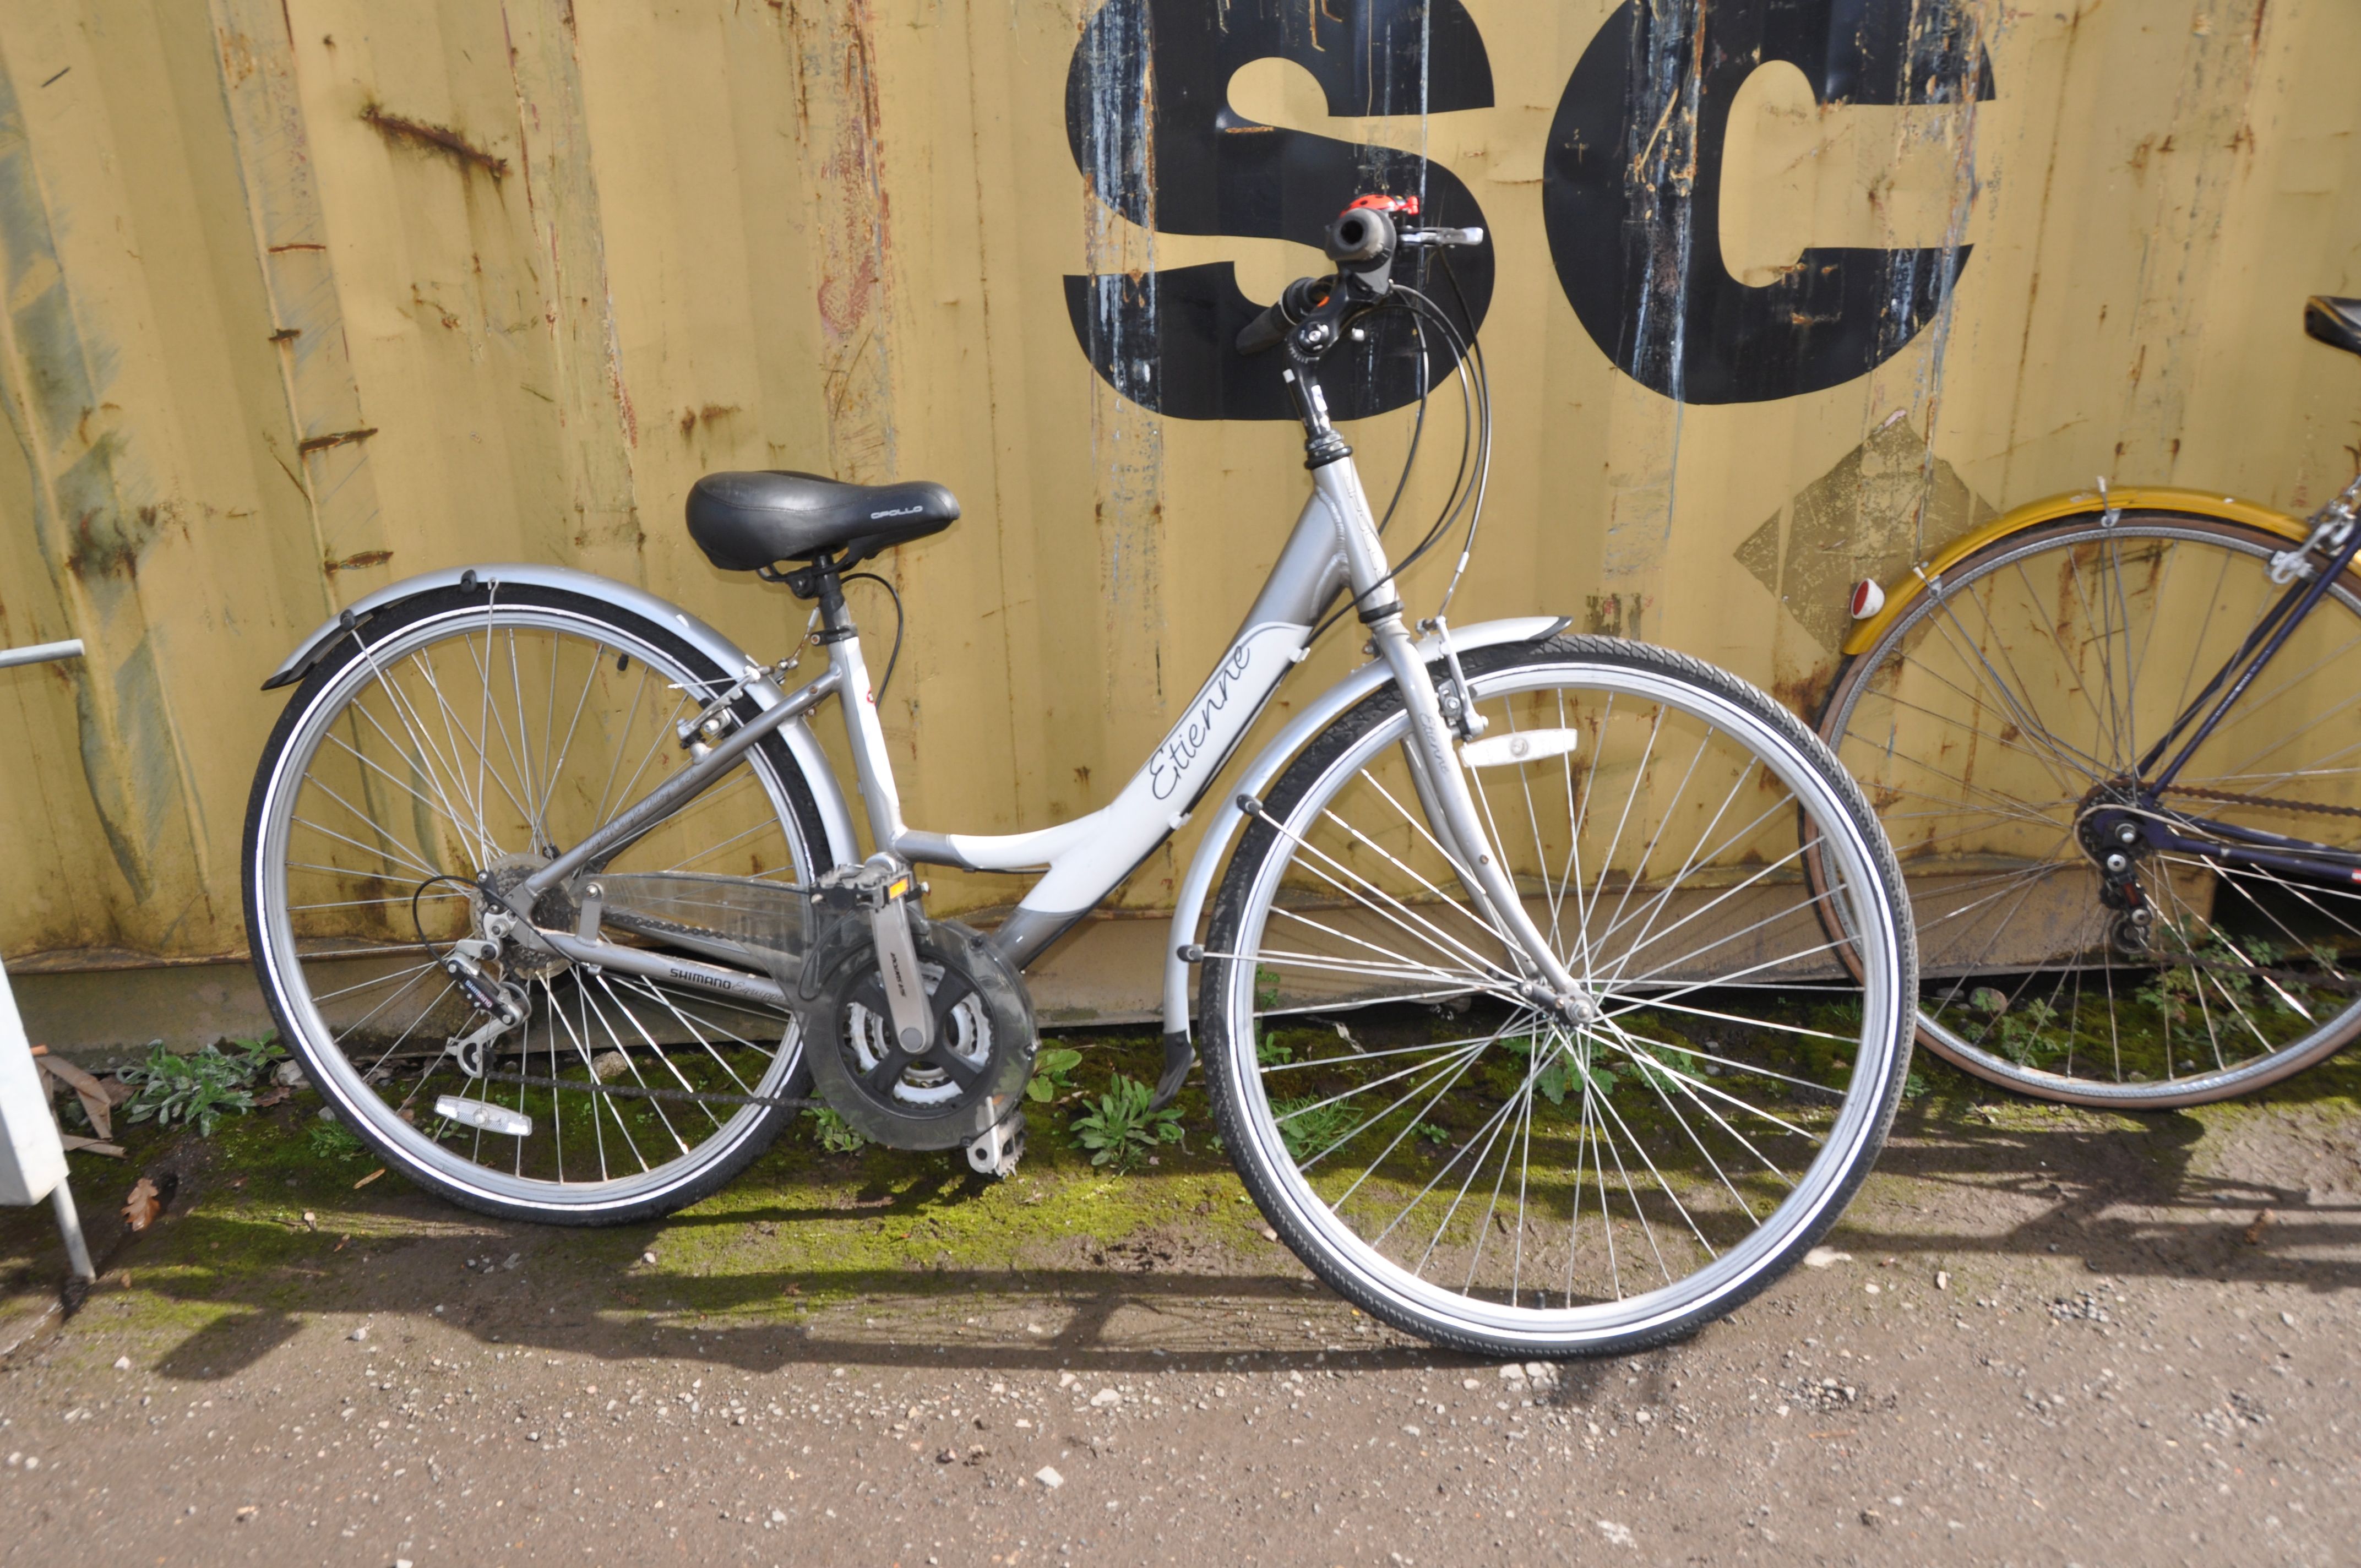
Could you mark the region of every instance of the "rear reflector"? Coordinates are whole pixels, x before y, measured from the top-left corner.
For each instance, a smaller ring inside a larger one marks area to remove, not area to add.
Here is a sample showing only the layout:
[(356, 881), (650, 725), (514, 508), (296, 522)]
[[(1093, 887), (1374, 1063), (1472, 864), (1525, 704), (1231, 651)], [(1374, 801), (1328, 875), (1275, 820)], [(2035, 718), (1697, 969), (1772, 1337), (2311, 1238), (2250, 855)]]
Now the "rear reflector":
[(1849, 607), (1850, 617), (1857, 620), (1871, 619), (1883, 608), (1886, 597), (1882, 587), (1874, 579), (1863, 579), (1853, 587)]

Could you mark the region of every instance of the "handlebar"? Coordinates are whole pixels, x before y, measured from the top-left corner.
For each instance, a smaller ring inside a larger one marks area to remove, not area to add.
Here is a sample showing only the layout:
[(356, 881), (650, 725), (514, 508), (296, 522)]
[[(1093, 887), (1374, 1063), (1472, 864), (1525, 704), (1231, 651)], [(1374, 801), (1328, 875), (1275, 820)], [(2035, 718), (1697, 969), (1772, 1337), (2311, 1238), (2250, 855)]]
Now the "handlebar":
[[(1476, 246), (1485, 242), (1484, 228), (1393, 228), (1382, 213), (1349, 209), (1331, 227), (1325, 247), (1331, 258), (1345, 264), (1348, 270), (1362, 270), (1372, 261), (1381, 266), (1396, 247), (1437, 247)], [(1258, 313), (1237, 335), (1234, 345), (1242, 356), (1257, 355), (1279, 345), (1292, 329), (1327, 303), (1345, 281), (1339, 274), (1322, 278), (1302, 278), (1290, 282), (1275, 303)], [(1371, 247), (1382, 237), (1389, 243)]]

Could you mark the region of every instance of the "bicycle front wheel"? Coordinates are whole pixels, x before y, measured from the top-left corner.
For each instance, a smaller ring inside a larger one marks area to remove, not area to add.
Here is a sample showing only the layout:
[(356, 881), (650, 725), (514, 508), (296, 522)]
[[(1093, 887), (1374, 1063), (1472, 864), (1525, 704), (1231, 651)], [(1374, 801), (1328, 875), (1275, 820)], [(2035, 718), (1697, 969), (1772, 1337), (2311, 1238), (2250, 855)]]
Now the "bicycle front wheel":
[[(1754, 688), (1679, 654), (1615, 640), (1574, 638), (1469, 655), (1464, 664), (1486, 737), (1524, 736), (1523, 761), (1498, 755), (1467, 773), (1487, 826), (1534, 923), (1598, 1003), (1595, 1020), (1573, 1025), (1524, 1001), (1514, 945), (1438, 842), (1404, 751), (1409, 720), (1393, 687), (1371, 696), (1322, 734), (1281, 775), (1226, 872), (1209, 929), (1201, 1007), (1218, 1126), (1268, 1222), (1315, 1273), (1372, 1315), (1446, 1346), (1515, 1356), (1617, 1353), (1679, 1337), (1763, 1289), (1832, 1224), (1881, 1148), (1908, 1068), (1914, 968), (1896, 874), (1866, 802), (1808, 731)], [(1807, 842), (1834, 868), (1835, 886), (1816, 894), (1800, 868)], [(1835, 903), (1850, 937), (1830, 938), (1814, 906)]]
[[(760, 1101), (800, 1094), (808, 1080), (793, 1016), (784, 1009), (674, 981), (582, 967), (511, 942), (487, 970), (526, 1011), (522, 1025), (476, 1052), (448, 1047), (484, 1021), (438, 964), (456, 941), (486, 934), (487, 886), (506, 892), (688, 765), (675, 729), (735, 679), (664, 627), (572, 592), (507, 585), (433, 592), (386, 609), (341, 643), (295, 691), (266, 750), (250, 802), (245, 854), (249, 942), (274, 1016), (315, 1087), (378, 1155), (420, 1185), (471, 1208), (515, 1219), (609, 1224), (664, 1214), (712, 1191), (765, 1147), (790, 1113)], [(596, 870), (610, 886), (641, 872), (797, 883), (828, 851), (809, 784), (774, 734), (719, 782)], [(695, 927), (644, 920), (608, 938), (698, 955)], [(557, 889), (536, 913), (542, 924), (574, 928), (577, 888)]]
[[(2276, 1080), (2319, 1060), (2361, 1031), (2361, 888), (2300, 881), (2273, 871), (2225, 867), (2197, 854), (2133, 852), (2147, 921), (2110, 905), (2095, 848), (2079, 829), (2088, 813), (2143, 795), (2143, 762), (2286, 590), (2268, 580), (2268, 559), (2290, 542), (2260, 528), (2159, 512), (2073, 519), (2002, 538), (1957, 565), (1839, 673), (1819, 731), (1875, 801), (1904, 868), (1921, 945), (1920, 1038), (1971, 1073), (2049, 1101), (2154, 1109), (2218, 1101)], [(2361, 716), (2352, 697), (2361, 636), (2361, 584), (2348, 575), (2334, 585), (2152, 806), (2191, 839), (2243, 828), (2353, 852), (2361, 849)]]

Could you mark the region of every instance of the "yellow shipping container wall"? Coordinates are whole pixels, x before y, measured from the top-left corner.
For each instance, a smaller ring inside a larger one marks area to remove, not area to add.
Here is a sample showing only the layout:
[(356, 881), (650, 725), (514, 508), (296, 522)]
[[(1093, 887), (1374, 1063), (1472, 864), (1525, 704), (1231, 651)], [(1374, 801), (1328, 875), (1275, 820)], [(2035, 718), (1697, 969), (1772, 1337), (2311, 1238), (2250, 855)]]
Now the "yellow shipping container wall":
[[(2073, 0), (2025, 12), (1975, 0), (1531, 5), (1530, 0), (1128, 0), (956, 5), (935, 0), (0, 0), (0, 641), (83, 638), (83, 663), (0, 674), (0, 840), (9, 870), (0, 952), (56, 964), (241, 952), (238, 850), (253, 764), (280, 703), (256, 687), (301, 636), (344, 604), (418, 570), (502, 559), (561, 562), (651, 588), (774, 658), (804, 626), (784, 591), (710, 568), (679, 523), (686, 487), (709, 469), (763, 466), (941, 480), (964, 502), (957, 528), (885, 559), (911, 620), (885, 717), (915, 825), (987, 833), (1035, 827), (1103, 805), (1159, 739), (1235, 624), (1298, 509), (1305, 481), (1271, 363), (1232, 355), (1227, 334), (1293, 276), (1320, 271), (1319, 226), (1359, 190), (1417, 191), (1436, 220), (1488, 229), (1455, 284), (1482, 325), (1499, 428), (1483, 539), (1455, 618), (1553, 611), (1723, 663), (1808, 709), (1837, 663), (1852, 579), (1892, 576), (2002, 509), (2093, 480), (2191, 484), (2301, 511), (2343, 483), (2361, 449), (2361, 366), (2301, 336), (2305, 294), (2361, 291), (2360, 9), (2332, 0)], [(1334, 388), (1374, 491), (1389, 491), (1411, 424), (1408, 362), (1381, 338)], [(1459, 395), (1441, 392), (1400, 527), (1421, 528), (1449, 488)], [(1169, 908), (1188, 835), (1140, 870), (1120, 902)], [(936, 908), (979, 910), (1014, 897), (1005, 881), (936, 874)], [(1340, 631), (1298, 678), (1323, 684), (1358, 657)], [(1405, 598), (1425, 614), (1456, 547), (1414, 572)], [(855, 604), (880, 637), (891, 610), (872, 587)]]

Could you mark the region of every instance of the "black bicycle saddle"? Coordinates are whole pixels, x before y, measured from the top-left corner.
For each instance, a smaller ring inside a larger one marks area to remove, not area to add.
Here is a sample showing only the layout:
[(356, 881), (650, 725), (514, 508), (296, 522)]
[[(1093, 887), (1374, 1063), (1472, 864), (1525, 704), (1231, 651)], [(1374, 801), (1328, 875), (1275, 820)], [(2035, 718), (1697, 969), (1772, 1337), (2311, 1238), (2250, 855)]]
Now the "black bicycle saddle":
[(2310, 336), (2349, 352), (2361, 354), (2361, 299), (2315, 296), (2308, 300), (2305, 313), (2305, 330)]
[(958, 499), (942, 485), (919, 480), (865, 487), (796, 471), (719, 472), (703, 477), (691, 488), (686, 503), (686, 523), (692, 538), (718, 568), (732, 571), (758, 570), (783, 561), (808, 561), (833, 554), (843, 568), (898, 544), (942, 531), (961, 515)]

